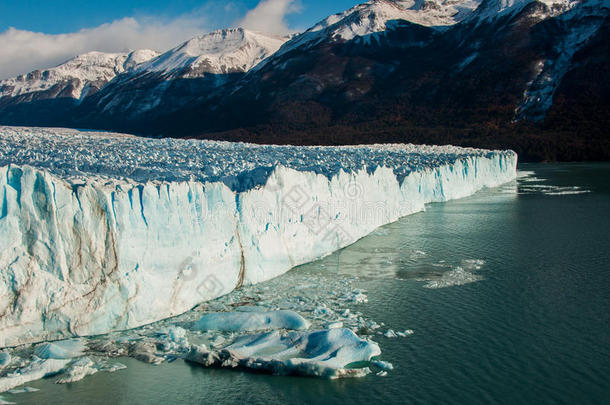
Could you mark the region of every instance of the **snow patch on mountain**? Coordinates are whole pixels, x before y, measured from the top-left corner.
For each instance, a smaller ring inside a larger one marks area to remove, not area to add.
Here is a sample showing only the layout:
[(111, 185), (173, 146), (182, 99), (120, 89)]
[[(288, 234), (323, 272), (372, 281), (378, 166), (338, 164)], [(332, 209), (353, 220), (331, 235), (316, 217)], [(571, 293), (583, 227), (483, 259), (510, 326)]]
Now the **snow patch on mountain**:
[(43, 71), (37, 70), (25, 75), (0, 81), (0, 97), (14, 97), (32, 93), (53, 90), (60, 94), (64, 89), (68, 89), (61, 96), (79, 99), (87, 95), (91, 86), (99, 89), (118, 75), (134, 67), (139, 64), (157, 56), (158, 52), (150, 50), (140, 50), (127, 53), (114, 53), (92, 52), (80, 55), (53, 68)]
[[(599, 16), (599, 7), (610, 8), (610, 0), (598, 1), (593, 0), (589, 3), (583, 3), (580, 7), (574, 8), (557, 17), (559, 21), (565, 24), (568, 32), (564, 35), (554, 50), (556, 56), (551, 60), (541, 60), (536, 63), (532, 80), (528, 83), (523, 95), (522, 101), (515, 110), (515, 121), (527, 119), (535, 122), (543, 120), (552, 104), (554, 95), (563, 78), (570, 68), (572, 57), (592, 38), (602, 25), (603, 19), (594, 17)], [(578, 24), (570, 25), (570, 20), (576, 20)]]
[[(484, 0), (475, 12), (468, 20), (478, 19), (479, 20), (489, 20), (510, 15), (515, 15), (521, 11), (530, 4), (535, 3), (539, 3), (546, 6), (544, 10), (540, 12), (532, 14), (531, 17), (540, 19), (544, 19), (557, 16), (570, 10), (574, 7), (585, 2), (582, 0)], [(593, 0), (594, 2), (599, 0)]]

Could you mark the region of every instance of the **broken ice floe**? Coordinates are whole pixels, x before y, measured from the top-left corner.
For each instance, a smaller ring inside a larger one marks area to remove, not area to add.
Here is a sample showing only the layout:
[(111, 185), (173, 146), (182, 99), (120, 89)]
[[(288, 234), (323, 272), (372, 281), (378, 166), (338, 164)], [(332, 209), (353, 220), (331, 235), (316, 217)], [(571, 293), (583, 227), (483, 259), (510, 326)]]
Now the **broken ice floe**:
[[(330, 278), (311, 283), (311, 275), (300, 275), (296, 272), (278, 281), (273, 288), (267, 285), (248, 286), (176, 318), (132, 330), (95, 337), (43, 343), (35, 346), (12, 349), (24, 359), (20, 364), (16, 364), (16, 357), (4, 351), (0, 358), (5, 363), (9, 363), (8, 372), (0, 373), (0, 392), (52, 375), (57, 375), (55, 383), (72, 383), (101, 371), (113, 372), (124, 368), (122, 364), (113, 362), (113, 358), (128, 356), (152, 365), (184, 358), (204, 366), (238, 368), (273, 374), (314, 376), (333, 378), (362, 376), (370, 373), (369, 362), (381, 354), (378, 344), (365, 337), (382, 326), (350, 308), (363, 302), (364, 290), (351, 287), (354, 280), (346, 279), (338, 280)], [(377, 366), (374, 373), (386, 372)], [(267, 330), (253, 335), (252, 330)], [(277, 310), (279, 306), (291, 310)], [(305, 331), (310, 326), (316, 330)], [(355, 332), (364, 334), (360, 338)]]
[(39, 344), (33, 354), (42, 359), (70, 359), (82, 355), (86, 347), (82, 339), (72, 339), (68, 340), (47, 343)]
[(66, 359), (59, 360), (57, 359), (42, 359), (35, 357), (27, 366), (14, 370), (5, 376), (0, 378), (0, 392), (4, 392), (27, 383), (60, 373), (70, 361)]
[(4, 351), (0, 352), (0, 370), (9, 365), (11, 361), (11, 357), (9, 353), (7, 351)]
[(578, 186), (571, 186), (547, 184), (549, 180), (541, 177), (537, 177), (535, 172), (531, 171), (524, 171), (522, 172), (518, 172), (516, 182), (506, 184), (500, 188), (500, 192), (504, 193), (525, 195), (530, 194), (543, 194), (549, 196), (558, 196), (581, 195), (591, 193), (591, 190)]
[(377, 360), (372, 362), (371, 361), (371, 365), (384, 371), (390, 371), (394, 369), (393, 365), (391, 363), (383, 361)]
[[(6, 372), (0, 373), (0, 392), (8, 391), (13, 394), (18, 393), (33, 392), (27, 387), (15, 391), (15, 387), (50, 376), (60, 375), (56, 382), (61, 384), (78, 381), (89, 375), (102, 371), (114, 372), (125, 367), (121, 364), (110, 362), (106, 358), (94, 357), (81, 357), (87, 348), (82, 338), (62, 341), (42, 344), (37, 346), (31, 353), (30, 359), (18, 362)], [(15, 350), (28, 350), (19, 348)]]
[(9, 393), (15, 395), (24, 393), (28, 393), (35, 392), (39, 391), (39, 389), (31, 387), (22, 387), (24, 388), (17, 389), (13, 389), (6, 391)]
[(201, 364), (207, 367), (245, 368), (277, 375), (297, 375), (314, 376), (330, 378), (362, 376), (371, 372), (367, 365), (373, 357), (380, 355), (381, 351), (376, 343), (362, 339), (350, 330), (344, 328), (315, 331), (275, 331), (259, 334), (241, 336), (230, 345), (219, 351), (210, 351), (204, 346), (192, 346), (186, 360)]
[(450, 271), (445, 271), (440, 277), (428, 279), (423, 278), (419, 281), (427, 281), (423, 288), (436, 289), (457, 286), (468, 284), (483, 280), (482, 276), (476, 273), (476, 271), (481, 270), (485, 263), (485, 260), (475, 259), (469, 259), (467, 260), (463, 260), (460, 266), (453, 267)]
[(413, 330), (408, 329), (403, 332), (399, 331), (395, 331), (391, 329), (388, 329), (384, 334), (383, 332), (383, 336), (390, 339), (401, 337), (406, 337), (411, 335), (414, 333)]

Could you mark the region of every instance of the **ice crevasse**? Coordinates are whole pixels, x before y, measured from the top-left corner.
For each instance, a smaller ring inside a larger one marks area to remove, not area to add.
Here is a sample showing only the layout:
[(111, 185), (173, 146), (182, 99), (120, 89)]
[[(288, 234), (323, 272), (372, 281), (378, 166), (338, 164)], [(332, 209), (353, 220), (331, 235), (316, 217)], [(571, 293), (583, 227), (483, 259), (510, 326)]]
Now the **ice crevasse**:
[[(485, 187), (495, 187), (516, 177), (517, 156), (514, 152), (405, 145), (328, 148), (266, 147), (253, 145), (189, 141), (142, 140), (124, 136), (42, 132), (34, 145), (27, 130), (0, 128), (0, 142), (5, 146), (0, 158), (0, 348), (27, 343), (98, 334), (132, 328), (184, 313), (204, 301), (214, 299), (246, 284), (262, 282), (282, 274), (296, 266), (323, 257), (358, 240), (380, 226), (425, 209), (425, 204), (465, 197)], [(109, 145), (119, 144), (123, 152), (150, 153), (159, 170), (152, 176), (150, 166), (120, 177), (106, 167), (113, 164), (104, 160)], [(227, 166), (223, 173), (203, 174), (185, 156), (201, 156), (209, 152), (208, 161)], [(87, 145), (85, 153), (95, 155), (86, 166), (67, 170), (66, 156), (81, 162), (80, 151), (69, 148), (73, 138)], [(162, 172), (185, 173), (184, 167), (196, 174), (186, 178), (172, 178)], [(55, 148), (58, 157), (42, 157), (35, 153), (49, 154), (48, 147)], [(249, 165), (239, 166), (240, 159), (249, 160)], [(159, 151), (175, 151), (166, 156)], [(171, 164), (182, 164), (180, 171)]]

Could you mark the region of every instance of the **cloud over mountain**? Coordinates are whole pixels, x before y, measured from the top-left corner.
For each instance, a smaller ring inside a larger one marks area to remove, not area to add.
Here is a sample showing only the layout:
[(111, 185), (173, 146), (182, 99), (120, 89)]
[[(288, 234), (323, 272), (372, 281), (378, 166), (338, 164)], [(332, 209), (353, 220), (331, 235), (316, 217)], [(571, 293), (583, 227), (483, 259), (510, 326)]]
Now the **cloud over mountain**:
[(291, 31), (284, 18), (289, 14), (299, 12), (301, 8), (300, 2), (295, 0), (262, 0), (255, 8), (247, 12), (245, 16), (237, 25), (251, 30), (279, 34), (287, 34)]
[(70, 33), (58, 34), (49, 34), (12, 28), (0, 33), (0, 75), (0, 79), (11, 77), (38, 69), (49, 68), (80, 54), (92, 51), (111, 52), (119, 52), (138, 49), (153, 49), (159, 51), (164, 51), (194, 36), (202, 34), (218, 28), (218, 21), (234, 21), (233, 25), (270, 33), (284, 34), (290, 31), (285, 21), (285, 15), (299, 11), (299, 2), (294, 0), (261, 0), (257, 6), (243, 14), (243, 10), (230, 2), (222, 4), (212, 1), (188, 14), (171, 19), (147, 16), (141, 17), (127, 17), (97, 26)]

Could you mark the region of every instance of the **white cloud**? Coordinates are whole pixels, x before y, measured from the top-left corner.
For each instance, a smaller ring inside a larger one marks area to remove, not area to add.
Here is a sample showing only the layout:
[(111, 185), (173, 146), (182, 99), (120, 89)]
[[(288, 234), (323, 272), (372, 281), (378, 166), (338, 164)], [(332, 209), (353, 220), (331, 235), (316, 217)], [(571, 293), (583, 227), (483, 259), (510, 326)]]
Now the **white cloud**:
[(58, 64), (79, 54), (91, 51), (114, 52), (137, 49), (145, 49), (166, 50), (191, 37), (206, 31), (200, 22), (190, 18), (181, 18), (166, 22), (159, 21), (149, 18), (145, 18), (138, 20), (134, 18), (125, 18), (90, 29), (84, 29), (74, 33), (52, 35), (11, 28), (4, 32), (0, 33), (0, 63), (0, 78), (5, 78), (28, 72), (37, 69), (47, 68)]
[(237, 25), (252, 30), (270, 33), (285, 34), (293, 32), (287, 25), (285, 18), (288, 14), (299, 12), (301, 8), (299, 0), (261, 0), (259, 4), (253, 9), (247, 12), (244, 18), (239, 21)]

